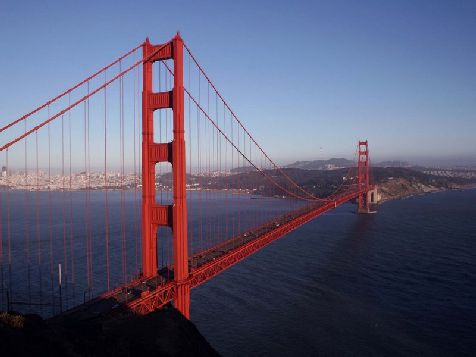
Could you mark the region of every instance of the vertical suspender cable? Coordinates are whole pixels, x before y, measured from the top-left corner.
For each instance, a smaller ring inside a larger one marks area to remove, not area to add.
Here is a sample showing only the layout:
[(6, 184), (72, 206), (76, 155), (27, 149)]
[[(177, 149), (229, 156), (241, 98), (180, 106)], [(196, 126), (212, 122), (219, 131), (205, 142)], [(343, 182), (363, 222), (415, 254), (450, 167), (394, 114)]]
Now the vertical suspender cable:
[[(191, 187), (192, 181), (192, 134), (191, 132), (192, 128), (191, 109), (191, 105), (190, 98), (188, 98), (188, 143), (189, 153), (188, 157), (189, 169), (189, 187)], [(189, 202), (188, 217), (189, 222), (188, 227), (188, 231), (189, 251), (192, 257), (194, 253), (193, 246), (193, 240), (194, 238), (192, 225), (193, 213), (193, 208), (195, 207), (193, 203), (192, 191), (189, 191), (188, 197), (189, 196), (188, 204)], [(187, 56), (188, 60), (188, 87), (190, 88), (191, 83), (190, 62), (190, 56)], [(192, 263), (192, 270), (193, 268), (193, 260)]]
[[(89, 263), (88, 270), (89, 268), (89, 293), (91, 298), (93, 294), (93, 268), (92, 235), (92, 225), (91, 202), (91, 179), (90, 156), (90, 98), (88, 97), (86, 104), (87, 113), (86, 117), (87, 125), (87, 209), (88, 231), (88, 241)], [(90, 92), (90, 83), (88, 80), (87, 85), (88, 96)]]
[[(159, 194), (160, 199), (160, 204), (164, 204), (163, 199), (163, 184), (162, 169), (162, 165), (158, 164), (158, 175), (160, 178), (160, 191), (159, 189), (160, 195)], [(162, 63), (160, 60), (158, 63), (158, 89), (160, 93), (162, 89)], [(159, 118), (158, 123), (159, 121), (159, 139), (158, 137), (159, 142), (164, 142), (167, 140), (162, 141), (162, 110), (158, 111)], [(167, 77), (165, 77), (164, 82), (167, 83)], [(165, 90), (167, 90), (167, 84), (165, 84)], [(162, 265), (164, 261), (162, 255), (162, 263)], [(166, 111), (165, 115), (167, 116), (168, 112)], [(162, 241), (162, 248), (163, 246), (163, 238)], [(163, 254), (163, 248), (162, 250), (162, 254)], [(155, 135), (155, 131), (154, 129), (154, 133)], [(157, 229), (160, 230), (160, 228)]]
[[(137, 68), (137, 91), (136, 95), (137, 105), (137, 118), (138, 116), (137, 125), (137, 133), (141, 134), (141, 129), (142, 121), (140, 120), (141, 116), (141, 93), (140, 70), (140, 65)], [(140, 246), (141, 242), (140, 235), (140, 216), (141, 204), (138, 204), (135, 214), (136, 214), (137, 226), (137, 230), (136, 234), (137, 240), (137, 256), (140, 252)], [(138, 178), (136, 181), (136, 188), (139, 183), (141, 178), (141, 142), (139, 139), (137, 143), (138, 149)], [(140, 272), (140, 265), (138, 261), (138, 269), (136, 273), (139, 274)], [(135, 259), (139, 259), (138, 257)]]
[[(49, 216), (49, 247), (50, 269), (50, 279), (51, 299), (52, 313), (54, 314), (55, 310), (54, 291), (54, 283), (53, 260), (53, 238), (52, 215), (52, 208), (51, 185), (51, 125), (52, 124), (48, 123), (48, 204), (49, 210), (48, 208)], [(50, 117), (50, 108), (48, 105), (48, 117)]]
[[(227, 211), (225, 217), (225, 234), (227, 240), (229, 237), (229, 222), (230, 212), (229, 197), (230, 179), (228, 179), (227, 182), (226, 186), (227, 190), (225, 196), (225, 206)], [(230, 175), (230, 172), (227, 170), (228, 166), (228, 144), (229, 143), (225, 142), (225, 171), (227, 171), (227, 175)], [(223, 129), (226, 134), (226, 108), (227, 107), (223, 106)]]
[(90, 259), (89, 252), (89, 237), (88, 232), (89, 234), (88, 219), (88, 206), (87, 187), (88, 183), (87, 176), (87, 106), (85, 101), (84, 103), (84, 114), (83, 112), (84, 118), (84, 169), (85, 179), (84, 183), (85, 187), (85, 216), (84, 214), (85, 222), (85, 242), (86, 264), (86, 272), (87, 288), (85, 293), (89, 296), (91, 287), (90, 274), (89, 265), (90, 267), (89, 260)]
[[(211, 154), (210, 145), (209, 135), (210, 131), (209, 124), (205, 122), (205, 130), (207, 147), (207, 151), (208, 161), (206, 157), (207, 163), (207, 185), (210, 179), (211, 181), (210, 162), (210, 158)], [(206, 227), (206, 234), (208, 239), (207, 242), (208, 248), (212, 247), (212, 242), (210, 222), (210, 216), (211, 215), (207, 214), (205, 219)], [(206, 200), (207, 212), (210, 205), (210, 191), (207, 186), (205, 193)], [(210, 115), (210, 107), (209, 84), (207, 87), (207, 114)]]
[(12, 286), (12, 266), (11, 243), (11, 197), (10, 176), (9, 155), (9, 151), (7, 148), (6, 153), (7, 180), (7, 189), (8, 187), (7, 196), (7, 238), (8, 260), (8, 278), (9, 284), (7, 292), (7, 307), (10, 307), (9, 299), (13, 295)]
[[(135, 268), (134, 275), (138, 275), (138, 222), (136, 214), (137, 208), (137, 178), (136, 145), (136, 123), (137, 119), (136, 114), (136, 99), (137, 85), (136, 76), (133, 76), (134, 85), (133, 96), (132, 95), (133, 101), (133, 155), (134, 177), (133, 181), (134, 189), (133, 217), (134, 225), (134, 230), (135, 264)], [(135, 59), (138, 57), (135, 51)]]
[[(197, 157), (198, 171), (198, 175), (200, 182), (199, 201), (198, 206), (199, 204), (199, 237), (201, 249), (202, 250), (204, 249), (203, 242), (203, 206), (202, 199), (203, 181), (203, 177), (201, 169), (201, 158), (200, 135), (200, 111), (197, 105)], [(201, 104), (200, 77), (200, 72), (199, 71), (198, 80), (198, 95), (199, 99), (198, 100)]]
[[(63, 227), (63, 261), (64, 269), (65, 285), (64, 283), (65, 289), (65, 298), (66, 308), (68, 305), (68, 296), (67, 292), (68, 282), (68, 268), (67, 245), (67, 236), (66, 229), (67, 231), (66, 222), (66, 195), (65, 190), (66, 192), (65, 181), (65, 168), (64, 170), (65, 162), (64, 135), (64, 114), (61, 117), (61, 143), (62, 149), (61, 158), (62, 162), (61, 165), (62, 187), (62, 217), (63, 223), (62, 221)], [(62, 284), (59, 288), (61, 289)]]
[[(110, 291), (110, 278), (109, 255), (109, 213), (108, 190), (107, 163), (107, 89), (105, 86), (104, 91), (104, 179), (105, 201), (105, 242), (106, 264), (106, 278), (107, 290)], [(104, 73), (104, 82), (107, 83), (107, 70)]]
[[(69, 198), (70, 196), (69, 205), (69, 222), (70, 244), (70, 256), (71, 262), (70, 266), (71, 274), (72, 294), (72, 298), (74, 303), (76, 302), (75, 287), (75, 261), (74, 256), (75, 248), (74, 244), (73, 223), (73, 208), (72, 175), (72, 124), (71, 111), (68, 111), (68, 117), (69, 139)], [(71, 97), (69, 93), (68, 98), (68, 102), (71, 106)]]
[(36, 131), (35, 134), (36, 163), (36, 183), (35, 202), (36, 230), (37, 248), (39, 276), (39, 295), (40, 313), (44, 312), (43, 311), (43, 289), (42, 266), (42, 260), (40, 226), (40, 213), (39, 202), (40, 198), (39, 187), (39, 150), (38, 135), (38, 131)]
[[(125, 211), (124, 180), (124, 88), (123, 81), (124, 79), (122, 75), (119, 79), (120, 93), (120, 99), (119, 103), (120, 107), (120, 143), (121, 183), (121, 206), (120, 210), (121, 222), (121, 235), (122, 257), (122, 270), (123, 280), (124, 284), (127, 280), (126, 255), (125, 227)], [(119, 69), (122, 73), (122, 60), (119, 63)]]
[[(238, 213), (237, 230), (237, 234), (241, 233), (240, 229), (241, 223), (242, 200), (241, 197), (242, 179), (242, 175), (240, 172), (240, 156), (238, 152), (237, 154), (237, 164), (238, 172), (237, 170), (238, 182), (238, 192), (237, 199)], [(237, 147), (239, 151), (240, 149), (240, 128), (241, 127), (237, 126)]]
[[(26, 251), (27, 271), (28, 305), (29, 309), (31, 309), (31, 276), (30, 253), (30, 233), (29, 218), (29, 214), (28, 183), (28, 166), (27, 164), (28, 160), (28, 156), (27, 149), (28, 151), (27, 142), (27, 137), (24, 140), (24, 178), (25, 182), (24, 193), (24, 217), (25, 231)], [(24, 121), (24, 132), (27, 133), (27, 118)]]

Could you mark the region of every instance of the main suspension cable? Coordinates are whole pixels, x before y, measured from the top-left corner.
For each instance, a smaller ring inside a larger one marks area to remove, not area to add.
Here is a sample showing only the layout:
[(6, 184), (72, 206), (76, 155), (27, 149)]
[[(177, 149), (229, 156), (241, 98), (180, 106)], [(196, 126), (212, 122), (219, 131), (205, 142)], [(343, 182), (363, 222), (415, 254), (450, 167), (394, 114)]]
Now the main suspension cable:
[(305, 194), (314, 200), (327, 201), (324, 199), (318, 198), (311, 193), (307, 191), (301, 186), (296, 183), (289, 175), (270, 158), (245, 127), (243, 124), (217, 89), (211, 80), (190, 50), (184, 42), (184, 47), (203, 75), (221, 100), (230, 112), (237, 122), (243, 129), (248, 136), (256, 146), (277, 170), (290, 182), (297, 188)]
[[(159, 51), (169, 44), (167, 43), (159, 46), (155, 51), (145, 58), (137, 61), (124, 70), (119, 73), (111, 79), (94, 90), (85, 95), (67, 107), (56, 114), (50, 117), (46, 120), (37, 125), (22, 135), (8, 142), (0, 147), (0, 152), (4, 150), (38, 130), (70, 110), (91, 97), (100, 91), (108, 86), (119, 78), (123, 76), (139, 65), (149, 60), (159, 52)], [(89, 79), (82, 82), (83, 83), (87, 83)], [(120, 61), (119, 58), (116, 63)], [(45, 105), (41, 107), (49, 106)]]
[(236, 145), (218, 126), (198, 102), (185, 87), (184, 91), (195, 104), (199, 111), (203, 113), (203, 114), (212, 124), (220, 133), (233, 147), (245, 160), (272, 183), (277, 187), (281, 189), (282, 191), (295, 198), (304, 200), (309, 201), (314, 201), (314, 200), (302, 197), (293, 193), (282, 186), (277, 182), (267, 173), (250, 161)]
[(102, 68), (93, 74), (82, 81), (53, 98), (30, 112), (26, 114), (14, 121), (6, 125), (0, 129), (0, 133), (9, 128), (26, 119), (30, 116), (34, 114), (52, 104), (66, 95), (69, 94), (76, 89), (94, 78), (100, 74), (116, 64), (123, 59), (127, 57), (133, 53), (138, 49), (144, 45), (140, 44), (123, 55), (108, 65)]

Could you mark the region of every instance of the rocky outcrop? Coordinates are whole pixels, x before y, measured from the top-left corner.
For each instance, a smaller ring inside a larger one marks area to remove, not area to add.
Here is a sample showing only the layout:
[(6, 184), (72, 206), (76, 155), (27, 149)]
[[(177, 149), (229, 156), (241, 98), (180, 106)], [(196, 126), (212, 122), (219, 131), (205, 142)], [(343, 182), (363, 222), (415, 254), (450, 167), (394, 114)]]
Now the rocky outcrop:
[(130, 315), (116, 319), (92, 319), (83, 321), (62, 319), (60, 323), (47, 321), (36, 315), (23, 315), (12, 313), (0, 313), (0, 356), (154, 356), (218, 356), (217, 352), (212, 348), (194, 325), (173, 308), (168, 307), (145, 316)]

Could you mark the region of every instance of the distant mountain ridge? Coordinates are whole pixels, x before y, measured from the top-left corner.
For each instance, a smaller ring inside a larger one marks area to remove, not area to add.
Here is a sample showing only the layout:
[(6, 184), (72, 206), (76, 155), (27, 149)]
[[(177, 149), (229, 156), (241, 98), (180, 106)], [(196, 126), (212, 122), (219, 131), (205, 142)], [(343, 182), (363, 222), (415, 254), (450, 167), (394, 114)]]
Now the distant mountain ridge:
[(285, 167), (290, 168), (297, 168), (307, 170), (330, 170), (334, 169), (351, 167), (355, 166), (354, 161), (343, 158), (330, 158), (332, 159), (324, 160), (302, 161), (297, 161)]

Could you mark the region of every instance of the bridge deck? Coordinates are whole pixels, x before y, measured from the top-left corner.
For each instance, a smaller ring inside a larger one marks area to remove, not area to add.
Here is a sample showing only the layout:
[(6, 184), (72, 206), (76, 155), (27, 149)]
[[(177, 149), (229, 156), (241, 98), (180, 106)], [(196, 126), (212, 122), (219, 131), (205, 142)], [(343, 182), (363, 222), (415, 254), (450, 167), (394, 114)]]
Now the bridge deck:
[[(355, 191), (337, 197), (331, 201), (322, 202), (291, 212), (243, 234), (223, 242), (212, 248), (194, 255), (189, 259), (189, 265), (191, 272), (189, 277), (185, 284), (189, 284), (191, 288), (198, 286), (272, 242), (313, 219), (321, 214), (333, 209), (342, 204), (357, 197), (361, 192)], [(161, 271), (157, 276), (148, 279), (138, 278), (127, 285), (116, 289), (62, 314), (70, 317), (83, 318), (120, 313), (131, 311), (141, 314), (145, 314), (163, 306), (173, 300), (178, 283), (173, 280), (173, 267), (168, 271)]]

